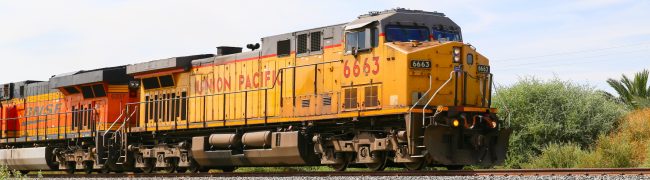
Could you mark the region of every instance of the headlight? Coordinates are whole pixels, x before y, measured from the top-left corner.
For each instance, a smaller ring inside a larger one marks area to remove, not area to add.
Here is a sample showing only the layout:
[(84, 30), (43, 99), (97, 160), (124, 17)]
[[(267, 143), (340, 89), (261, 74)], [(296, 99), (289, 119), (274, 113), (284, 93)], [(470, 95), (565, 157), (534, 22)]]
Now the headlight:
[(459, 125), (459, 121), (456, 119), (455, 118), (452, 122), (453, 127), (458, 127)]
[(453, 62), (456, 63), (460, 63), (461, 61), (461, 48), (459, 47), (454, 47), (453, 50)]

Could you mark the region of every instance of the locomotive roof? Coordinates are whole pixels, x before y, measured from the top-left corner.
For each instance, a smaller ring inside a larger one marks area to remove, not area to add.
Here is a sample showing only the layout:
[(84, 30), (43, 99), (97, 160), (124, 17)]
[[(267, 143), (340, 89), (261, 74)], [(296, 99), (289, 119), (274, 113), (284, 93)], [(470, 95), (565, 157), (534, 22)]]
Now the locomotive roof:
[(142, 73), (147, 72), (163, 70), (181, 68), (187, 68), (191, 65), (191, 61), (199, 59), (214, 57), (216, 55), (210, 54), (198, 54), (200, 55), (183, 56), (156, 60), (129, 65), (126, 68), (126, 73), (130, 75)]
[[(2, 92), (0, 95), (0, 99), (5, 100), (7, 100), (13, 98), (22, 98), (20, 91), (22, 89), (19, 87), (23, 86), (23, 90), (30, 84), (42, 82), (43, 81), (29, 80), (25, 80), (27, 81), (23, 81), (17, 82), (7, 83), (0, 85), (0, 92)], [(5, 90), (6, 91), (12, 92), (8, 95), (10, 96), (5, 97), (4, 94)], [(5, 85), (9, 85), (7, 87), (7, 89), (5, 89)]]
[(126, 66), (117, 66), (115, 67), (110, 67), (97, 69), (93, 70), (83, 71), (79, 71), (61, 74), (53, 76), (50, 80), (50, 88), (57, 88), (71, 86), (101, 82), (107, 82), (110, 84), (127, 84), (131, 78), (126, 73)]
[(33, 96), (37, 95), (51, 93), (56, 92), (59, 90), (50, 88), (49, 81), (44, 81), (42, 82), (38, 82), (32, 83), (27, 85), (25, 89), (25, 96)]
[[(395, 9), (380, 11), (374, 11), (358, 16), (358, 18), (350, 22), (346, 23), (332, 25), (298, 31), (282, 34), (264, 37), (261, 39), (262, 45), (259, 50), (232, 54), (223, 56), (218, 56), (193, 60), (192, 65), (196, 66), (211, 63), (219, 64), (232, 61), (269, 56), (273, 56), (277, 51), (277, 41), (286, 40), (291, 40), (291, 51), (295, 52), (295, 35), (313, 32), (322, 32), (323, 44), (324, 47), (337, 45), (342, 41), (343, 32), (365, 27), (369, 25), (377, 25), (380, 27), (387, 25), (412, 25), (425, 26), (431, 28), (440, 28), (460, 32), (460, 27), (449, 18), (442, 13), (436, 12), (431, 12), (419, 10), (412, 10), (400, 8)], [(379, 28), (379, 32), (383, 33), (383, 28)]]

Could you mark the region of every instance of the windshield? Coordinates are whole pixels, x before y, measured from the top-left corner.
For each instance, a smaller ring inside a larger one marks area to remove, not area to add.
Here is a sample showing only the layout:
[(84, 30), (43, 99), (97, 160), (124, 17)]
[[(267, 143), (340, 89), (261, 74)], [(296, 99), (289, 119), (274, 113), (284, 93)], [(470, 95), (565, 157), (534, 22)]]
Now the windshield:
[(441, 41), (461, 41), (461, 39), (459, 33), (455, 32), (443, 31), (438, 30), (434, 30), (433, 32), (434, 40)]
[(386, 40), (389, 42), (398, 41), (403, 42), (407, 42), (412, 40), (423, 41), (429, 41), (429, 29), (425, 27), (409, 26), (403, 26), (391, 25), (386, 27)]

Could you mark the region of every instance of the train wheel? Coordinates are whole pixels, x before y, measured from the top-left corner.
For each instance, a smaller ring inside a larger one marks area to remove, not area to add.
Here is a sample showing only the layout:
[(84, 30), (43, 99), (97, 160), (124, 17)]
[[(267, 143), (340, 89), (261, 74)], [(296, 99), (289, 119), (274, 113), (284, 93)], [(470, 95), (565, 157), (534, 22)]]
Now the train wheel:
[(387, 161), (387, 157), (386, 152), (380, 151), (376, 151), (371, 153), (371, 158), (376, 161), (378, 162), (374, 163), (371, 163), (365, 164), (368, 169), (372, 171), (383, 171), (386, 167)]
[(178, 165), (178, 161), (176, 159), (172, 158), (167, 158), (165, 161), (165, 166), (166, 164), (165, 171), (167, 173), (173, 173), (177, 171)]
[(21, 175), (25, 175), (29, 173), (31, 171), (27, 170), (20, 170), (19, 173), (20, 171)]
[(336, 159), (341, 159), (341, 163), (337, 164), (332, 164), (328, 166), (332, 168), (336, 171), (337, 171), (341, 172), (346, 170), (351, 160), (352, 156), (349, 155), (345, 153), (335, 153)]
[(152, 173), (155, 169), (156, 159), (150, 158), (145, 158), (144, 161), (145, 167), (143, 167), (140, 169), (144, 172), (142, 173)]
[(74, 162), (67, 162), (66, 164), (66, 168), (65, 172), (68, 174), (74, 174), (76, 170), (76, 163)]
[(88, 174), (92, 174), (94, 170), (93, 168), (94, 165), (92, 161), (87, 161), (83, 162), (83, 168), (85, 173)]
[(408, 163), (403, 163), (404, 167), (408, 170), (414, 171), (421, 170), (425, 167), (426, 163), (426, 161), (422, 159), (419, 159), (414, 162)]
[(445, 167), (449, 170), (461, 170), (465, 167), (462, 165), (450, 165)]

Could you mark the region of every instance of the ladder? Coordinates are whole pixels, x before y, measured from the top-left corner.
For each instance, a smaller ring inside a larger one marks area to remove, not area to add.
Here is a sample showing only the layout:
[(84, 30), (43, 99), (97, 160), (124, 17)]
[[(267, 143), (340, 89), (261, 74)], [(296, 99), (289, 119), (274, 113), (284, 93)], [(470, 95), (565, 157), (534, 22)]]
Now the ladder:
[(138, 108), (137, 104), (131, 108), (128, 104), (125, 109), (121, 112), (117, 119), (108, 127), (102, 135), (102, 145), (104, 149), (105, 156), (101, 158), (105, 163), (105, 165), (121, 165), (125, 163), (127, 159), (128, 149), (128, 138), (127, 134), (129, 130), (130, 126), (130, 122), (136, 114)]

